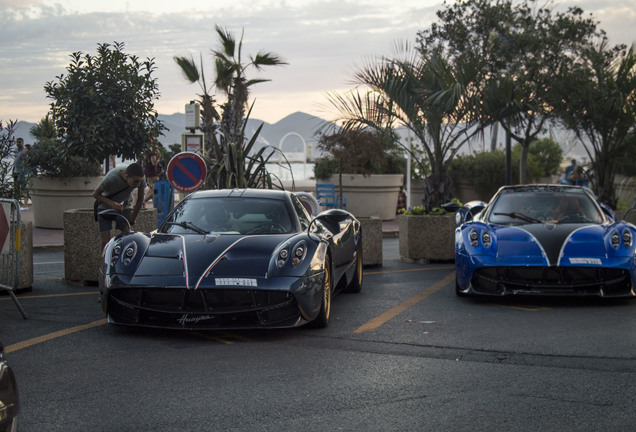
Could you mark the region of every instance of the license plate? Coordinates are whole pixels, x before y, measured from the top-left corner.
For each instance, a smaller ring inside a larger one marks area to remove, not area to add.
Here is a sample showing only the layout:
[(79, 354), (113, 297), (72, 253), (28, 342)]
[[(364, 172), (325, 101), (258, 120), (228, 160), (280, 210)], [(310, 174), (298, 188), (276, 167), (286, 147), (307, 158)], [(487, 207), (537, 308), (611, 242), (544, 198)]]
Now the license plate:
[(215, 286), (238, 286), (257, 287), (257, 280), (253, 278), (215, 278)]

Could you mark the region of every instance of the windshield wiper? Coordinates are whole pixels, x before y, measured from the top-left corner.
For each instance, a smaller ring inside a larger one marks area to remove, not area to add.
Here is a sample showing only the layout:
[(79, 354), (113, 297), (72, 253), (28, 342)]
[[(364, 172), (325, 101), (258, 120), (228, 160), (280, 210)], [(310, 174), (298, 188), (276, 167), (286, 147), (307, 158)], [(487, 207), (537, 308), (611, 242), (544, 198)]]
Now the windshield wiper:
[(518, 219), (531, 223), (542, 223), (542, 221), (533, 218), (520, 213), (512, 212), (508, 213), (500, 212), (495, 212), (494, 215), (500, 215), (507, 216), (514, 219)]
[(208, 234), (208, 232), (197, 226), (191, 222), (184, 221), (180, 222), (169, 221), (171, 222), (167, 222), (167, 225), (171, 226), (175, 225), (186, 229), (189, 229), (203, 235)]

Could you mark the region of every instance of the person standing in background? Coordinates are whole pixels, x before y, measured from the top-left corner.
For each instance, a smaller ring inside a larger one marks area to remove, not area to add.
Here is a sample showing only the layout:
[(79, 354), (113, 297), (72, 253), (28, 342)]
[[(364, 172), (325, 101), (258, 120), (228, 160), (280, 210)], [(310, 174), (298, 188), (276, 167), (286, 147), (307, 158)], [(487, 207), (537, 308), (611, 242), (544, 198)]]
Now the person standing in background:
[(21, 201), (22, 194), (25, 184), (25, 164), (26, 154), (24, 150), (24, 143), (23, 138), (17, 138), (16, 143), (17, 150), (14, 155), (13, 167), (12, 172), (14, 183), (13, 182), (14, 190), (14, 195), (17, 200)]

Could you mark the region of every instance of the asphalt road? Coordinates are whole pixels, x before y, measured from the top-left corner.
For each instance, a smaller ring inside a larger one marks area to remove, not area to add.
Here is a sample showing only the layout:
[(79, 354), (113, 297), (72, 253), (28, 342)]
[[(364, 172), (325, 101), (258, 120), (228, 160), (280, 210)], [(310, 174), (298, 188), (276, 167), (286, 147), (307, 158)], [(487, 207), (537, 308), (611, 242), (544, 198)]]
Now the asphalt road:
[(333, 302), (331, 326), (320, 330), (305, 328), (278, 331), (184, 332), (117, 328), (106, 324), (97, 300), (97, 287), (66, 286), (63, 282), (63, 252), (39, 251), (34, 255), (35, 281), (33, 291), (17, 296), (31, 318), (24, 321), (9, 297), (0, 297), (0, 336), (17, 377), (22, 399), (21, 432), (70, 431), (406, 431), (632, 431), (636, 424), (636, 301), (603, 301), (595, 299), (526, 299), (498, 300), (457, 298), (454, 293), (454, 265), (441, 263), (424, 265), (404, 263), (398, 257), (398, 239), (384, 239), (383, 266), (366, 268), (363, 293), (339, 295)]

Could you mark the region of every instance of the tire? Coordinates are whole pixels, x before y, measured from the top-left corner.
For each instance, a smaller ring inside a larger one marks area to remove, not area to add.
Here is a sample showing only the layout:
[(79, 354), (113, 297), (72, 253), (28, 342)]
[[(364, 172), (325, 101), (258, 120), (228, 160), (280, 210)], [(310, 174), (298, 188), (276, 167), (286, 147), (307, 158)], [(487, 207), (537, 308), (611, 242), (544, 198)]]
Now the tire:
[(328, 326), (329, 322), (331, 308), (332, 292), (331, 267), (328, 255), (325, 259), (325, 275), (323, 283), (323, 292), (319, 315), (311, 323), (313, 328), (325, 328)]
[(346, 292), (353, 293), (360, 293), (362, 289), (363, 279), (363, 257), (362, 238), (360, 237), (358, 241), (356, 257), (356, 269), (353, 277), (346, 289)]
[(455, 289), (456, 296), (461, 297), (467, 297), (470, 295), (461, 291), (458, 282), (456, 278)]

